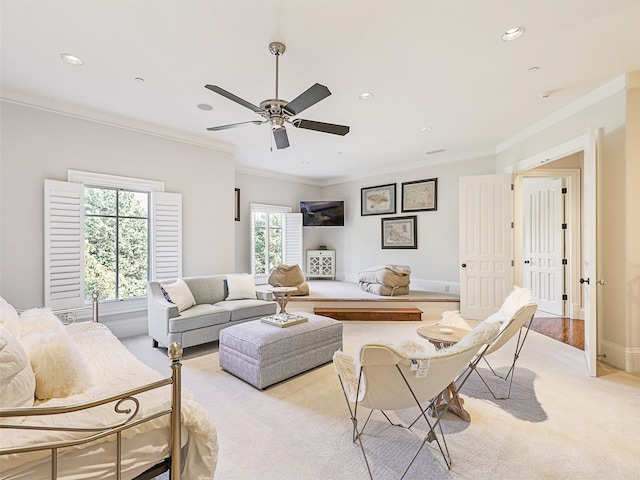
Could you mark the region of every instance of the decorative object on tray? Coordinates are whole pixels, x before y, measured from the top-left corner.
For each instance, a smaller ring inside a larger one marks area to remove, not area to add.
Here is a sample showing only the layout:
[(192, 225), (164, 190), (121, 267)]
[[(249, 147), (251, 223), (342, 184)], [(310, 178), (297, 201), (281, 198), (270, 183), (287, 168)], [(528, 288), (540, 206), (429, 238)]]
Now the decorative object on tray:
[(417, 249), (417, 216), (408, 216), (406, 217), (381, 218), (382, 249)]
[(294, 314), (281, 313), (261, 318), (261, 321), (267, 324), (282, 328), (291, 326), (296, 324), (303, 323), (308, 321), (308, 319), (299, 315)]
[(396, 183), (364, 188), (361, 189), (361, 216), (387, 214), (396, 214)]
[(437, 210), (437, 178), (428, 179), (402, 183), (402, 212), (427, 211), (433, 211)]

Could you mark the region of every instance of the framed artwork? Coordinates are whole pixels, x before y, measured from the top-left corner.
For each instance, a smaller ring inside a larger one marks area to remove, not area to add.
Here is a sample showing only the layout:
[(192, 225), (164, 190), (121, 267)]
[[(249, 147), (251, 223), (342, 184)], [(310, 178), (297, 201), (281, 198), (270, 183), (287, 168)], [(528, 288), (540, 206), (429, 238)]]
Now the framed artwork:
[(402, 212), (425, 211), (433, 211), (437, 210), (437, 178), (428, 179), (402, 183)]
[(392, 214), (396, 214), (396, 183), (384, 185), (364, 188), (361, 189), (361, 216), (371, 215)]
[(235, 221), (240, 221), (240, 190), (239, 188), (235, 188)]
[(383, 249), (417, 249), (417, 216), (408, 216), (404, 217), (381, 218), (382, 246)]

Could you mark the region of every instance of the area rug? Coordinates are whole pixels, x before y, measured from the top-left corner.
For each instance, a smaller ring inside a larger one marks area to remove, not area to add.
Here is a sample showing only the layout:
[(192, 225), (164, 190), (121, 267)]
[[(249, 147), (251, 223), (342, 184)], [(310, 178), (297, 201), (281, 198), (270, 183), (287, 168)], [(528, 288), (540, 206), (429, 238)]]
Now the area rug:
[[(421, 453), (405, 479), (634, 479), (640, 468), (640, 376), (603, 368), (601, 378), (588, 377), (582, 351), (531, 331), (519, 360), (510, 400), (495, 401), (474, 373), (462, 390), (465, 407), (471, 415), (470, 424), (449, 413), (443, 423), (453, 462), (452, 469), (448, 470), (439, 452), (430, 447)], [(185, 351), (183, 377), (184, 385), (209, 412), (217, 425), (220, 448), (215, 478), (219, 480), (267, 480), (310, 479), (353, 480), (369, 478), (359, 447), (352, 442), (347, 406), (332, 364), (328, 364), (261, 391), (220, 369), (216, 342)], [(420, 441), (427, 428), (419, 423), (411, 430), (390, 427), (383, 417), (375, 414), (364, 442), (375, 479), (398, 479)], [(344, 322), (345, 351), (352, 353), (363, 342), (381, 340), (400, 342), (405, 339), (421, 341), (414, 332), (421, 322)], [(125, 338), (124, 343), (143, 361), (162, 372), (169, 372), (169, 362), (164, 349), (151, 349), (149, 337)], [(508, 345), (491, 356), (492, 364), (504, 371), (513, 353)], [(417, 409), (391, 413), (393, 420), (409, 421), (416, 417)], [(484, 367), (483, 373), (494, 389), (507, 387)]]

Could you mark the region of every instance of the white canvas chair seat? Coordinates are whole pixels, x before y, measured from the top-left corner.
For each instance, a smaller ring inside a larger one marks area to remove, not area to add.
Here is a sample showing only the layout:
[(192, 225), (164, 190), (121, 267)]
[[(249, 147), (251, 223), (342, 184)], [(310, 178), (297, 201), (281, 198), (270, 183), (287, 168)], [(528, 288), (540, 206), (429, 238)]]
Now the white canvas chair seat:
[[(500, 330), (496, 338), (483, 353), (483, 359), (493, 374), (502, 379), (509, 382), (507, 395), (503, 397), (497, 396), (476, 368), (477, 362), (470, 363), (469, 368), (475, 370), (486, 387), (495, 399), (506, 399), (510, 397), (516, 363), (530, 329), (533, 317), (537, 309), (537, 304), (531, 301), (531, 291), (516, 286), (504, 302), (499, 311), (485, 319), (482, 323), (496, 323), (500, 324)], [(491, 365), (486, 357), (506, 344), (506, 343), (518, 333), (513, 360), (506, 375), (499, 375)], [(471, 330), (469, 325), (459, 312), (450, 311), (442, 313), (442, 320), (437, 324), (454, 326)]]
[[(339, 351), (334, 354), (334, 364), (350, 411), (353, 429), (353, 442), (357, 440), (361, 448), (370, 477), (373, 478), (362, 440), (362, 434), (374, 410), (379, 410), (389, 422), (394, 425), (384, 411), (400, 410), (418, 406), (420, 413), (418, 418), (424, 418), (428, 425), (429, 429), (418, 450), (412, 458), (401, 477), (403, 478), (426, 443), (435, 441), (448, 467), (451, 468), (451, 460), (440, 422), (446, 409), (440, 412), (435, 419), (430, 420), (426, 414), (427, 409), (433, 405), (439, 394), (458, 378), (473, 358), (480, 358), (483, 348), (490, 344), (498, 333), (499, 328), (498, 324), (485, 323), (480, 325), (471, 331), (458, 343), (450, 347), (438, 350), (412, 342), (408, 342), (399, 347), (382, 343), (372, 343), (361, 346), (357, 354), (357, 360), (349, 355)], [(371, 409), (361, 429), (358, 426), (357, 414), (360, 407)], [(415, 422), (404, 428), (411, 428)], [(439, 435), (435, 432), (437, 426)]]

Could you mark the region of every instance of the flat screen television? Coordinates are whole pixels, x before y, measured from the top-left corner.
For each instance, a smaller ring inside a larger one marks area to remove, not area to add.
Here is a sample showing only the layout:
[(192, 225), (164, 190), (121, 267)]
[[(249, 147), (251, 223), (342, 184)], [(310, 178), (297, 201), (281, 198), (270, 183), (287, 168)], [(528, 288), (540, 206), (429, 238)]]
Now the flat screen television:
[(300, 210), (303, 220), (303, 226), (344, 226), (344, 201), (300, 201)]

